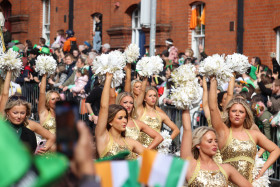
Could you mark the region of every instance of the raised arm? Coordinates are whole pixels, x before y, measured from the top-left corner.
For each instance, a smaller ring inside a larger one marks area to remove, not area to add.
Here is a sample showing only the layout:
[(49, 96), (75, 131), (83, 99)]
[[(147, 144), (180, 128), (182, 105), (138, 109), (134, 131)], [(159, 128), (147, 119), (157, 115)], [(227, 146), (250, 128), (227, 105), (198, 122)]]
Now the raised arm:
[(229, 133), (229, 130), (227, 126), (223, 123), (220, 112), (218, 108), (217, 99), (217, 81), (215, 77), (212, 77), (210, 80), (209, 102), (209, 106), (211, 118), (211, 123), (213, 127), (217, 132), (218, 136), (219, 146), (220, 150), (224, 146), (226, 142), (225, 141)]
[(181, 146), (180, 155), (182, 159), (194, 159), (192, 152), (192, 137), (191, 120), (189, 110), (185, 110), (182, 112), (182, 116), (183, 132), (182, 141)]
[(112, 74), (107, 73), (106, 76), (106, 78), (104, 86), (102, 93), (100, 105), (99, 117), (98, 120), (95, 132), (95, 134), (98, 139), (103, 137), (106, 133), (107, 129), (106, 130), (108, 114), (109, 106), (109, 96), (110, 86), (112, 79)]
[(116, 95), (115, 88), (110, 88), (109, 104), (110, 105), (111, 104), (115, 104), (116, 102)]
[(146, 87), (148, 80), (147, 76), (146, 78), (145, 76), (142, 82), (141, 91), (137, 98), (136, 103), (136, 108), (139, 109), (142, 107), (143, 107), (143, 102), (145, 94)]
[(205, 119), (210, 119), (210, 113), (208, 101), (208, 95), (207, 82), (205, 77), (204, 76), (202, 81), (203, 90), (202, 105), (205, 117), (207, 118)]
[(42, 77), (40, 87), (39, 98), (38, 111), (39, 115), (47, 110), (46, 105), (45, 107), (46, 93), (46, 84), (47, 76), (45, 73)]
[(12, 75), (11, 71), (8, 71), (6, 75), (6, 77), (4, 83), (2, 94), (1, 100), (0, 103), (0, 111), (3, 116), (4, 116), (4, 112), (5, 106), (8, 100), (9, 96), (9, 90), (11, 79), (11, 75)]
[(141, 131), (145, 132), (148, 135), (152, 138), (153, 138), (153, 140), (149, 146), (148, 145), (148, 149), (154, 149), (163, 141), (163, 137), (157, 132), (144, 123), (138, 120), (137, 119), (137, 123)]
[(227, 97), (226, 101), (225, 106), (222, 106), (225, 108), (229, 102), (233, 97), (234, 88), (235, 82), (235, 73), (233, 73), (233, 75), (230, 80), (229, 83), (227, 91)]
[(172, 140), (177, 137), (177, 136), (180, 132), (179, 129), (174, 122), (172, 122), (168, 116), (164, 113), (159, 112), (161, 113), (163, 123), (166, 124), (170, 129), (171, 127), (172, 132), (171, 137)]
[(130, 92), (131, 90), (131, 64), (129, 63), (127, 63), (126, 68), (126, 75), (125, 84), (124, 91), (126, 92)]

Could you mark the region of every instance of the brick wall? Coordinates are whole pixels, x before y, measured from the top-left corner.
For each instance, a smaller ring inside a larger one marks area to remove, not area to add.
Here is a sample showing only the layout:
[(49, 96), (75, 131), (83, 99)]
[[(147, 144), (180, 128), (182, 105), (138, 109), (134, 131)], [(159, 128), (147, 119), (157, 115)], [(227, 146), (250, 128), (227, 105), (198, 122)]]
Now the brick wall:
[[(93, 23), (91, 15), (97, 12), (103, 14), (103, 43), (110, 43), (113, 48), (123, 48), (131, 42), (131, 13), (139, 4), (141, 0), (74, 0), (74, 29), (79, 45), (87, 40), (92, 41)], [(255, 56), (259, 56), (265, 64), (270, 64), (270, 52), (276, 52), (276, 33), (274, 29), (280, 26), (280, 2), (276, 0), (269, 1), (257, 0), (252, 1), (244, 1), (244, 54), (250, 57)], [(236, 51), (237, 27), (237, 0), (226, 1), (222, 0), (204, 0), (206, 13), (205, 44), (205, 49), (207, 54), (223, 53), (228, 54)], [(165, 48), (165, 38), (173, 38), (174, 44), (178, 47), (180, 52), (184, 52), (186, 48), (191, 47), (191, 38), (192, 32), (189, 28), (191, 11), (191, 4), (198, 1), (190, 0), (157, 0), (157, 28), (156, 41), (157, 53), (162, 52)], [(27, 39), (31, 39), (36, 44), (42, 33), (42, 0), (22, 0), (19, 2), (15, 0), (10, 0), (12, 7), (12, 16), (27, 15), (29, 19), (25, 20), (20, 19), (12, 23), (13, 35), (13, 39), (18, 39), (22, 42)], [(56, 31), (60, 29), (68, 30), (69, 1), (51, 0), (51, 43), (56, 35)], [(149, 42), (149, 29), (144, 29), (146, 36), (146, 45), (148, 48)], [(230, 22), (234, 22), (234, 31), (229, 31), (229, 26)], [(116, 2), (120, 3), (119, 7), (114, 6)], [(66, 21), (63, 19), (66, 15)]]

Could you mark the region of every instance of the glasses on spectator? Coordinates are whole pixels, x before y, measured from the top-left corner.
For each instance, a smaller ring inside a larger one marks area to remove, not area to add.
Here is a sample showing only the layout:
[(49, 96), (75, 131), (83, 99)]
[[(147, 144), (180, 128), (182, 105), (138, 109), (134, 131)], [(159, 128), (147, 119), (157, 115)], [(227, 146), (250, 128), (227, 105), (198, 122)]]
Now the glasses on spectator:
[(26, 101), (27, 100), (26, 97), (19, 95), (14, 95), (10, 97), (9, 97), (8, 101), (12, 101), (21, 100)]

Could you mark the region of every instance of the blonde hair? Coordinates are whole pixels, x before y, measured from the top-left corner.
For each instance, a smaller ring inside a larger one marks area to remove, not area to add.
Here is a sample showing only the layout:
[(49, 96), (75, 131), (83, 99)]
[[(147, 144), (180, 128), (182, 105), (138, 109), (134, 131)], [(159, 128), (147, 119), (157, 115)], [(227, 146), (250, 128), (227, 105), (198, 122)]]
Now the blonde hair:
[[(144, 98), (145, 98), (148, 91), (152, 90), (156, 92), (156, 96), (157, 100), (156, 98), (156, 104), (155, 102), (154, 109), (158, 104), (158, 99), (159, 99), (157, 90), (155, 90), (157, 89), (151, 86), (147, 86), (149, 87), (146, 87)], [(143, 106), (146, 106), (146, 103), (143, 99)]]
[[(120, 104), (122, 99), (127, 96), (131, 97), (133, 99), (133, 103), (134, 103), (134, 98), (132, 94), (128, 92), (121, 92), (123, 93), (119, 93), (117, 96), (116, 100), (116, 104), (120, 105), (122, 104)], [(130, 112), (129, 116), (135, 119), (137, 118), (135, 105), (133, 104), (133, 107), (131, 113)]]
[(185, 53), (189, 52), (191, 58), (192, 56), (193, 58), (194, 53), (192, 49), (191, 48), (187, 48), (185, 52)]
[(28, 124), (28, 118), (31, 114), (31, 104), (24, 100), (20, 99), (20, 98), (15, 100), (11, 100), (10, 98), (14, 96), (11, 96), (8, 101), (5, 106), (4, 112), (6, 113), (4, 114), (6, 119), (8, 120), (8, 116), (7, 114), (9, 110), (16, 106), (18, 106), (22, 105), (26, 107), (26, 116), (23, 122), (24, 126), (27, 126)]
[(225, 109), (224, 116), (225, 114), (225, 124), (229, 127), (231, 127), (231, 122), (229, 118), (229, 112), (231, 108), (234, 104), (240, 104), (245, 108), (246, 112), (246, 117), (244, 121), (243, 126), (246, 129), (250, 129), (252, 126), (254, 122), (254, 118), (251, 110), (249, 106), (246, 101), (246, 100), (239, 98), (235, 98), (231, 100), (230, 100)]
[(48, 111), (49, 109), (50, 111), (50, 104), (49, 106), (50, 97), (52, 93), (56, 93), (60, 98), (60, 95), (58, 91), (53, 90), (49, 90), (46, 94), (46, 98), (45, 105)]
[(200, 144), (203, 136), (208, 132), (211, 131), (215, 133), (215, 134), (217, 138), (217, 134), (216, 131), (211, 127), (204, 126), (200, 127), (196, 129), (192, 132), (192, 152), (195, 159), (198, 159), (199, 155), (199, 150), (196, 146)]
[(133, 89), (135, 84), (137, 83), (141, 83), (142, 85), (142, 81), (137, 79), (136, 79), (132, 81), (131, 84), (131, 93), (134, 98), (134, 96)]

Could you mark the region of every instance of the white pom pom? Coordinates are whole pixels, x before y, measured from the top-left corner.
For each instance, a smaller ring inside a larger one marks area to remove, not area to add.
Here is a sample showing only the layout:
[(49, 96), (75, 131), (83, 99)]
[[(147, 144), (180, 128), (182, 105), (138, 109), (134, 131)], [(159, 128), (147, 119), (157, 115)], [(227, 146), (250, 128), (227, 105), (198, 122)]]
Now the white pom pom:
[(159, 74), (163, 69), (163, 62), (161, 58), (157, 56), (153, 56), (151, 57), (144, 57), (139, 60), (136, 66), (136, 70), (139, 74), (140, 75), (146, 77), (150, 77), (150, 76)]
[(94, 72), (102, 82), (105, 81), (106, 73), (112, 73), (113, 75), (112, 84), (111, 82), (111, 87), (115, 87), (119, 86), (122, 82), (123, 77), (124, 78), (123, 68), (125, 67), (125, 56), (120, 51), (117, 50), (113, 51), (108, 54), (103, 54), (99, 56), (98, 55), (93, 63), (92, 69)]
[(226, 58), (226, 63), (228, 67), (229, 65), (229, 68), (233, 71), (237, 73), (242, 74), (246, 73), (246, 72), (251, 65), (250, 64), (248, 60), (248, 57), (244, 55), (237, 53), (232, 54), (234, 55), (228, 55)]
[(40, 76), (41, 74), (41, 76), (47, 73), (49, 75), (51, 75), (55, 73), (57, 65), (56, 60), (51, 56), (44, 55), (40, 55), (37, 57), (35, 71), (39, 73)]
[(158, 152), (166, 154), (170, 153), (169, 152), (169, 148), (172, 142), (171, 136), (170, 136), (168, 131), (165, 130), (160, 133), (161, 135), (164, 139), (158, 146), (157, 148)]
[(0, 57), (0, 63), (1, 75), (4, 79), (5, 78), (7, 71), (11, 71), (13, 79), (14, 78), (16, 78), (20, 76), (21, 69), (23, 68), (22, 66), (22, 62), (20, 58), (19, 57), (19, 53), (15, 51), (12, 50), (14, 49), (9, 49), (6, 53), (1, 56)]
[(178, 87), (173, 87), (172, 86), (170, 99), (172, 100), (172, 104), (175, 105), (176, 108), (181, 109), (191, 109), (193, 104), (196, 101), (201, 97), (199, 90), (199, 86), (198, 81), (197, 79), (192, 82), (188, 82), (188, 83), (182, 85), (182, 84)]
[(179, 85), (184, 84), (189, 81), (194, 82), (192, 81), (197, 81), (196, 78), (195, 70), (196, 70), (195, 66), (194, 66), (191, 64), (185, 64), (187, 65), (182, 65), (174, 70), (171, 74), (172, 80), (175, 84), (175, 85)]
[(136, 61), (140, 55), (140, 48), (135, 44), (130, 44), (126, 49), (124, 53), (126, 58), (126, 62), (128, 63), (132, 63)]
[[(268, 171), (266, 171), (263, 176), (262, 176), (256, 180), (253, 180), (252, 186), (253, 185), (255, 187), (269, 187), (270, 182), (269, 180), (269, 176), (267, 172)], [(252, 171), (253, 177), (253, 179), (255, 179), (259, 173), (259, 172), (262, 168), (265, 162), (265, 161), (262, 160), (262, 158), (258, 158), (256, 155), (254, 167)]]
[(221, 56), (217, 54), (211, 56), (209, 56), (201, 62), (199, 69), (199, 73), (202, 75), (207, 77), (208, 78), (211, 76), (216, 76), (216, 78), (219, 86), (230, 81), (230, 77), (234, 76), (232, 74), (232, 70), (227, 66), (224, 59), (224, 55)]

